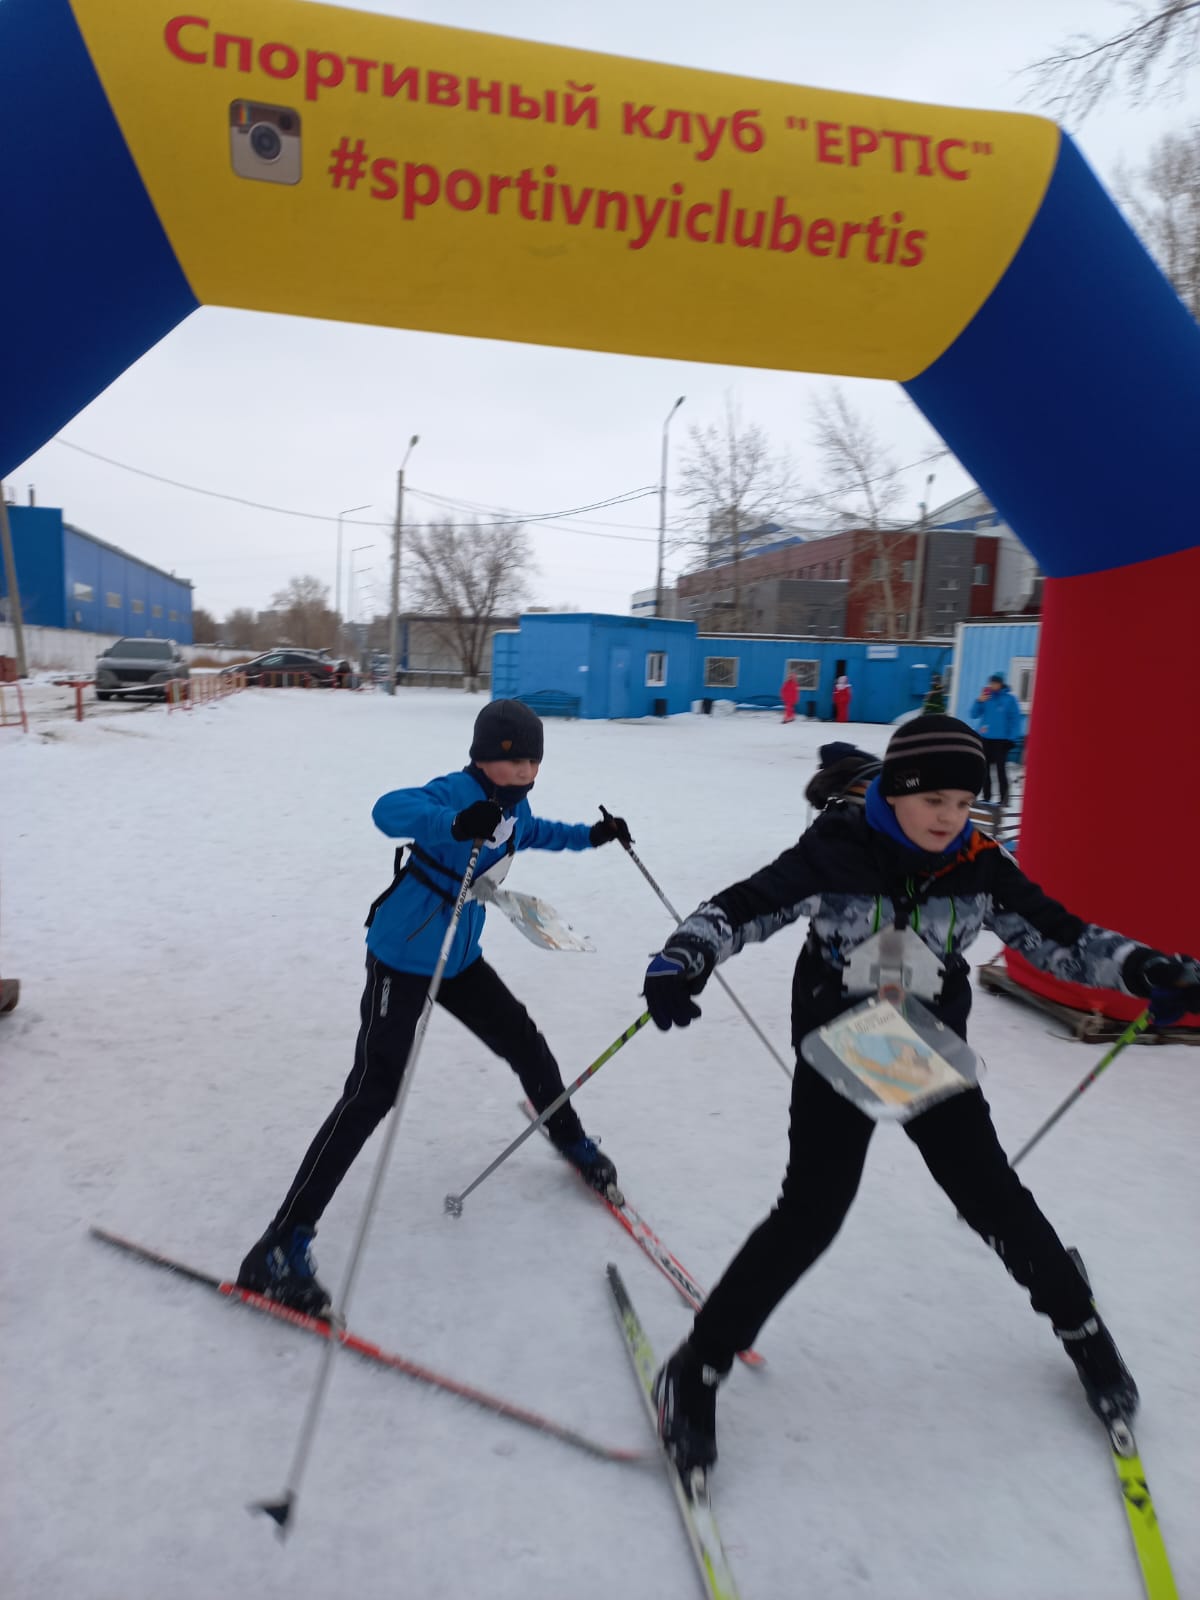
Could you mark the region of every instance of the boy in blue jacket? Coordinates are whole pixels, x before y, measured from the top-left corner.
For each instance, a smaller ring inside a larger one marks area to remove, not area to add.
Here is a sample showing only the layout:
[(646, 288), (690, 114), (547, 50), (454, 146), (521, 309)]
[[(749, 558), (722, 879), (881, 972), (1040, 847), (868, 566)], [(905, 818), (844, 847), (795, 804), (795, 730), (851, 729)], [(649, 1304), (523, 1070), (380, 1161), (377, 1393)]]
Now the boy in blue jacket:
[(987, 804), (991, 799), (991, 772), (996, 770), (999, 804), (1006, 806), (1009, 798), (1007, 764), (1009, 749), (1021, 738), (1023, 718), (1019, 703), (1006, 682), (1002, 672), (992, 674), (969, 711), (970, 720), (978, 725), (986, 761), (981, 798)]
[[(237, 1283), (303, 1312), (322, 1316), (330, 1305), (330, 1295), (317, 1279), (310, 1248), (317, 1224), (341, 1181), (376, 1126), (393, 1106), (432, 975), (475, 840), (485, 840), (474, 876), (502, 876), (507, 858), (520, 849), (582, 850), (612, 841), (632, 842), (623, 818), (568, 825), (533, 817), (528, 801), (543, 755), (543, 728), (538, 716), (518, 700), (494, 700), (476, 718), (468, 766), (418, 787), (383, 794), (372, 811), (375, 824), (385, 835), (412, 840), (406, 862), (398, 850), (396, 877), (370, 909), (367, 921), (367, 975), (353, 1065), (340, 1098), (316, 1135), (273, 1221), (242, 1262)], [(471, 897), (464, 905), (437, 997), (438, 1003), (514, 1069), (532, 1105), (543, 1111), (565, 1088), (557, 1063), (532, 1019), (480, 953), (485, 906)], [(586, 1134), (570, 1101), (547, 1122), (548, 1132), (559, 1151), (602, 1193), (617, 1179), (615, 1165)]]

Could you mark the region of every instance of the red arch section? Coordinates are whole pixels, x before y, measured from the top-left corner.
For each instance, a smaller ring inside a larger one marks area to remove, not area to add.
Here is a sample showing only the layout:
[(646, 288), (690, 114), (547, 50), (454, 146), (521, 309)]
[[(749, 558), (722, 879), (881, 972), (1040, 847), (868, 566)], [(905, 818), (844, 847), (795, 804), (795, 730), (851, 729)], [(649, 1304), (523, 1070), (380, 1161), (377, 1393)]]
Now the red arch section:
[[(1193, 949), (1200, 899), (1200, 731), (1194, 723), (1200, 685), (1200, 633), (1194, 599), (1200, 591), (1200, 546), (1102, 573), (1047, 580), (1028, 762), (1037, 779), (1027, 793), (1020, 837), (1021, 868), (1078, 914), (1170, 952)], [(1145, 1007), (1141, 1001), (1052, 979), (1011, 951), (1006, 962), (1024, 987), (1086, 1011), (1100, 1004), (1106, 1014), (1129, 1021)], [(1196, 663), (1189, 681), (1183, 681), (1182, 659)], [(1181, 656), (1180, 641), (1192, 641)]]

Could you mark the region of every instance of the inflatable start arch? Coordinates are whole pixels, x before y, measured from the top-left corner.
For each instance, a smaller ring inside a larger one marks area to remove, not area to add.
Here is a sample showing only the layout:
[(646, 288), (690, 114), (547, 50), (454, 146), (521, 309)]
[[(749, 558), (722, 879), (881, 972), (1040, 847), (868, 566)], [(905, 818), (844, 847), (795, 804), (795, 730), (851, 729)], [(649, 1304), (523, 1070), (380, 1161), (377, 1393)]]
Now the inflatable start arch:
[[(1022, 841), (1022, 865), (1081, 914), (1171, 950), (1195, 945), (1200, 856), (1186, 826), (1200, 791), (1200, 741), (1182, 715), (1194, 701), (1200, 651), (1191, 636), (1200, 577), (1195, 478), (1200, 420), (1200, 332), (1065, 135), (1043, 118), (912, 104), (651, 64), (285, 0), (244, 0), (188, 12), (165, 0), (0, 0), (0, 168), (8, 227), (0, 273), (6, 381), (0, 394), (0, 476), (20, 462), (200, 303), (618, 352), (897, 379), (1039, 561), (1047, 580)], [(1089, 1005), (1084, 996), (1021, 965), (1028, 986)], [(1133, 1015), (1136, 1004), (1112, 995), (1111, 1014)]]

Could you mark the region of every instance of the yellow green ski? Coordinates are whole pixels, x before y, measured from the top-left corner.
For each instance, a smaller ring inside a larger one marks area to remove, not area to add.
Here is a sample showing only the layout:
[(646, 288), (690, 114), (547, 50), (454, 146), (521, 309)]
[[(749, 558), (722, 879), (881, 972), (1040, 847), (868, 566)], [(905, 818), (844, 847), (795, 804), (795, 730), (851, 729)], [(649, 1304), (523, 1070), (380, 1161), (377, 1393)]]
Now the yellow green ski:
[[(1180, 1600), (1130, 1420), (1122, 1417), (1103, 1422), (1110, 1440), (1115, 1469), (1121, 1486), (1126, 1512), (1146, 1594), (1147, 1600)], [(1090, 1291), (1090, 1278), (1081, 1254), (1073, 1247), (1068, 1250)]]
[[(688, 1537), (710, 1600), (738, 1600), (737, 1591), (720, 1538), (709, 1496), (707, 1473), (699, 1469), (684, 1478), (664, 1449), (663, 1458)], [(657, 1412), (653, 1396), (653, 1384), (656, 1368), (655, 1355), (616, 1266), (609, 1263), (607, 1273), (617, 1315), (626, 1346), (651, 1423), (657, 1436)]]

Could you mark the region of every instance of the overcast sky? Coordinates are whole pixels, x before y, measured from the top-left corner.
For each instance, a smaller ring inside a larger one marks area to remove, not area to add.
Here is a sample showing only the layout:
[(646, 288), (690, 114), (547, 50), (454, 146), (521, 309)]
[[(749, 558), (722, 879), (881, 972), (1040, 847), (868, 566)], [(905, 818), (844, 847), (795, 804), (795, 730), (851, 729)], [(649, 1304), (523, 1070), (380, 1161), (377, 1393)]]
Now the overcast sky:
[[(831, 387), (829, 378), (535, 347), (205, 308), (190, 318), (65, 427), (60, 438), (149, 472), (251, 500), (328, 515), (365, 503), (371, 508), (346, 519), (345, 550), (358, 545), (360, 613), (386, 606), (388, 528), (351, 525), (392, 519), (396, 467), (411, 434), (421, 435), (408, 467), (407, 521), (438, 515), (421, 490), (521, 513), (581, 506), (657, 483), (662, 421), (678, 394), (688, 398), (671, 428), (673, 456), (686, 444), (686, 424), (715, 421), (730, 390), (744, 413), (795, 454), (806, 483), (819, 477), (808, 439), (809, 403)], [(740, 0), (729, 6), (694, 0), (611, 0), (585, 6), (548, 0), (381, 0), (357, 8), (602, 51), (803, 84), (966, 107), (1030, 110), (1018, 70), (1075, 31), (1110, 32), (1129, 14), (1109, 0), (845, 0)], [(39, 504), (63, 507), (67, 520), (195, 583), (195, 603), (222, 617), (235, 606), (263, 607), (291, 576), (311, 572), (334, 588), (336, 526), (255, 510), (161, 485), (51, 442), (9, 479), (22, 504), (34, 483)], [(534, 603), (624, 612), (632, 592), (655, 581), (657, 498), (535, 530)], [(1186, 105), (1162, 100), (1140, 111), (1117, 100), (1074, 130), (1085, 155), (1106, 182), (1120, 161), (1140, 164), (1155, 138), (1186, 121)], [(896, 385), (857, 379), (842, 384), (851, 402), (869, 412), (901, 464), (926, 456), (938, 442)], [(904, 514), (914, 515), (931, 469), (933, 506), (970, 486), (955, 462), (947, 459), (906, 473)]]

